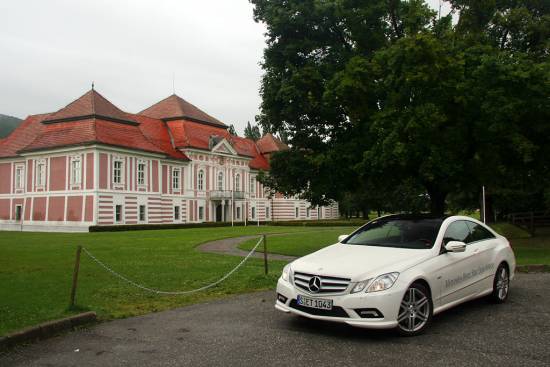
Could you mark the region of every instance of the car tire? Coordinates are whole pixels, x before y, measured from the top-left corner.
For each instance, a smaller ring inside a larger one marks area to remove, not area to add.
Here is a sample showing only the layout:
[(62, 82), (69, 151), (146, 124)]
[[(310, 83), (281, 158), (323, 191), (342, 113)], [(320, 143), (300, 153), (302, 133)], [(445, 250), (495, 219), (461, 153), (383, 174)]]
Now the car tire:
[(418, 335), (424, 332), (431, 322), (433, 314), (433, 304), (430, 293), (426, 286), (420, 283), (413, 283), (407, 290), (404, 295), (400, 305), (397, 319), (398, 322), (397, 330), (401, 336), (413, 336)]
[(509, 293), (509, 286), (510, 282), (509, 277), (509, 272), (508, 268), (505, 263), (501, 263), (497, 269), (494, 279), (493, 284), (493, 291), (491, 295), (491, 300), (495, 303), (499, 304), (507, 301)]

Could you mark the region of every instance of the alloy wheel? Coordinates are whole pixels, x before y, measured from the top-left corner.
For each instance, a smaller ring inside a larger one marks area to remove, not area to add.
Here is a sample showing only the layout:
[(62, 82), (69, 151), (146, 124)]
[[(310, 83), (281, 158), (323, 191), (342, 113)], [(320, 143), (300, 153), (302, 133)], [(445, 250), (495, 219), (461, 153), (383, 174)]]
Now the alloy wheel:
[(398, 325), (401, 330), (407, 333), (415, 333), (422, 329), (429, 321), (431, 304), (427, 294), (426, 294), (420, 289), (412, 286), (405, 294), (401, 303), (398, 318)]
[(504, 267), (500, 267), (500, 268), (497, 274), (496, 288), (497, 292), (497, 296), (499, 300), (504, 301), (506, 298), (508, 294), (509, 288), (509, 278), (507, 269)]

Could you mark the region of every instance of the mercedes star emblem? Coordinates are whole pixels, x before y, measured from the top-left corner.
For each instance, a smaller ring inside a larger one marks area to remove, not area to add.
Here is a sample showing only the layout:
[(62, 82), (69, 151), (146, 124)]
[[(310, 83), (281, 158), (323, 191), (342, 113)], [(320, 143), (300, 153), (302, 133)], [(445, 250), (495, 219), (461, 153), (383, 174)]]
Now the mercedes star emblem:
[(316, 293), (320, 291), (321, 287), (321, 279), (317, 276), (313, 276), (309, 281), (309, 289), (312, 293)]

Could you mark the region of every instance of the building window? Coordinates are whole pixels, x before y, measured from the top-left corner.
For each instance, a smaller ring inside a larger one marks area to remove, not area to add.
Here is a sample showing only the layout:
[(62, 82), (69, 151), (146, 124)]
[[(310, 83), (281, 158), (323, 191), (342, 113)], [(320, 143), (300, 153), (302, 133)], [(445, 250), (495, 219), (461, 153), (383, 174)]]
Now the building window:
[(122, 183), (122, 179), (123, 163), (121, 160), (115, 160), (113, 163), (113, 183), (117, 184), (121, 184)]
[(15, 210), (15, 220), (17, 221), (21, 221), (22, 217), (22, 205), (16, 205)]
[(138, 185), (145, 185), (145, 176), (146, 166), (144, 162), (139, 162), (137, 166), (137, 180)]
[(46, 166), (44, 162), (39, 162), (37, 165), (37, 170), (36, 183), (37, 187), (41, 187), (45, 186), (46, 170), (45, 171)]
[(238, 207), (236, 209), (236, 219), (241, 219), (241, 209), (242, 208)]
[(117, 222), (117, 223), (122, 221), (122, 205), (116, 205), (115, 208), (115, 222)]
[(146, 206), (144, 205), (140, 205), (139, 208), (139, 221), (141, 222), (145, 222), (146, 220)]
[(180, 207), (178, 206), (174, 206), (174, 220), (179, 220), (180, 216)]
[(179, 168), (175, 168), (172, 172), (172, 188), (175, 190), (179, 190), (180, 184), (180, 170)]
[(18, 189), (23, 189), (24, 187), (24, 166), (16, 166), (15, 183), (15, 188)]
[(198, 184), (198, 190), (203, 191), (204, 189), (204, 170), (200, 169), (198, 173), (198, 181), (197, 186)]
[(241, 177), (240, 174), (236, 174), (235, 179), (235, 183), (234, 188), (235, 186), (235, 191), (240, 191), (240, 181)]
[(298, 218), (299, 216), (299, 209), (297, 206), (295, 209), (295, 218)]
[(255, 177), (251, 177), (250, 180), (250, 193), (255, 193)]
[(306, 214), (307, 218), (310, 218), (311, 213), (310, 212), (310, 208), (309, 206), (306, 210)]
[(81, 183), (81, 163), (80, 159), (72, 159), (71, 162), (71, 179), (70, 181), (72, 185), (77, 185)]
[(256, 215), (256, 209), (257, 208), (253, 207), (251, 209), (251, 218), (254, 219), (255, 219)]
[(223, 183), (223, 181), (224, 177), (223, 172), (219, 172), (218, 175), (218, 190), (222, 191), (224, 186)]
[(270, 208), (268, 207), (266, 207), (266, 219), (269, 218), (270, 218)]
[(201, 205), (198, 209), (198, 216), (200, 221), (203, 221), (204, 219), (204, 207), (202, 206)]
[(320, 207), (318, 207), (318, 219), (322, 219), (322, 208)]

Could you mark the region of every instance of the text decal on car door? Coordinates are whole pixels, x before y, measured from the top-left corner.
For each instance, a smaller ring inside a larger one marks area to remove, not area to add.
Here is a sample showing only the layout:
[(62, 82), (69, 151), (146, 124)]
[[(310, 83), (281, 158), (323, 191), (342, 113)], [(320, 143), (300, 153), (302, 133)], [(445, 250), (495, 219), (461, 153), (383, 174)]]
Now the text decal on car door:
[(456, 277), (452, 279), (449, 279), (445, 281), (445, 287), (447, 288), (452, 287), (465, 281), (473, 277), (484, 273), (494, 268), (494, 264), (490, 263), (481, 266), (468, 272), (464, 272), (463, 274)]

